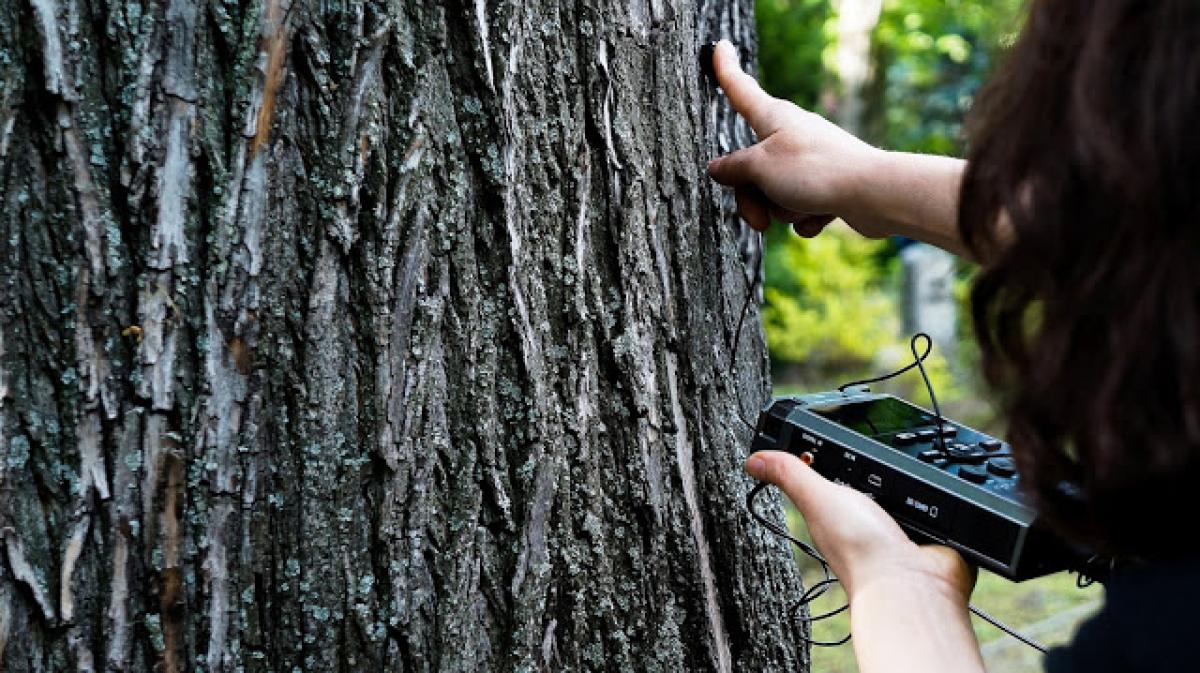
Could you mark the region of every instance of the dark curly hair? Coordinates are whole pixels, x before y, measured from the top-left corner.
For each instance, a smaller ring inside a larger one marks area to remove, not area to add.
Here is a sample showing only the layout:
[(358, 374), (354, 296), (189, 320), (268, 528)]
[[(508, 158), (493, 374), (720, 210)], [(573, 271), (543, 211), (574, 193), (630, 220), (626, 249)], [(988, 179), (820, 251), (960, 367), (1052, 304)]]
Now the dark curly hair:
[(1195, 0), (1033, 0), (1025, 28), (997, 75), (979, 96), (968, 125), (968, 164), (962, 188), (958, 227), (969, 248), (985, 262), (972, 291), (972, 312), (986, 378), (1000, 393), (1022, 479), (1049, 521), (1068, 537), (1110, 553), (1145, 558), (1168, 558), (1200, 552), (1200, 538), (1186, 519), (1195, 508), (1200, 478), (1200, 3)]

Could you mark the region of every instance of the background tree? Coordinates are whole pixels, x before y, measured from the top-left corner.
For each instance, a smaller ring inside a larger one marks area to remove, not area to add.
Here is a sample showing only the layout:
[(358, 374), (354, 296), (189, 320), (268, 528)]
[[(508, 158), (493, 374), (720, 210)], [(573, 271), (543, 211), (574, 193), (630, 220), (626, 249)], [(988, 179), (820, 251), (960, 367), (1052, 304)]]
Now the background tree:
[(3, 0), (0, 7), (0, 666), (4, 670), (800, 670), (808, 663), (790, 603), (801, 587), (788, 553), (749, 521), (742, 502), (749, 484), (739, 470), (750, 435), (738, 416), (752, 416), (765, 394), (765, 350), (753, 311), (732, 353), (752, 249), (723, 196), (703, 177), (704, 160), (749, 138), (720, 99), (702, 84), (696, 61), (698, 44), (721, 35), (753, 45), (752, 7), (744, 0), (540, 3), (489, 0), (309, 2)]

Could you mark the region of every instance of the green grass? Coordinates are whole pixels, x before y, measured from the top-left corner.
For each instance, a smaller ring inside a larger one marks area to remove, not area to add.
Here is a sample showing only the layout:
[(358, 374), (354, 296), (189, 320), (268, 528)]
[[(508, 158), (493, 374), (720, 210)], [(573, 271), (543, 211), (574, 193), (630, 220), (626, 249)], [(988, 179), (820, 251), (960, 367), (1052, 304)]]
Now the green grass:
[[(972, 598), (973, 604), (1009, 625), (1048, 645), (1060, 644), (1070, 639), (1079, 623), (1098, 607), (1103, 594), (1098, 584), (1082, 590), (1076, 587), (1075, 576), (1062, 573), (1020, 583), (1013, 583), (989, 572), (981, 571)], [(1041, 671), (1041, 655), (981, 620), (973, 618), (977, 637), (984, 652), (990, 673), (1010, 673)], [(813, 647), (813, 671), (819, 673), (848, 673), (856, 671), (852, 643), (837, 647)], [(849, 632), (849, 615), (845, 613), (814, 624), (813, 637), (819, 640), (836, 640)], [(811, 613), (818, 614), (845, 604), (846, 596), (839, 586), (812, 604)], [(822, 577), (818, 564), (797, 550), (797, 556), (807, 587)], [(797, 536), (810, 541), (801, 516), (788, 506), (788, 525)]]

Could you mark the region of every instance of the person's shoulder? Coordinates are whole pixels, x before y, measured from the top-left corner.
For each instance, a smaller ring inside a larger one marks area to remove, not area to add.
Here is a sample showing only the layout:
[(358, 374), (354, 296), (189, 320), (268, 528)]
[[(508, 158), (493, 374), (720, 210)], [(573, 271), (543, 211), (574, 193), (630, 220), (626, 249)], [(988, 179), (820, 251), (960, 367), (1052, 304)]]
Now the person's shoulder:
[(1113, 605), (1109, 597), (1099, 612), (1089, 619), (1083, 622), (1069, 644), (1049, 651), (1045, 659), (1045, 673), (1102, 673), (1128, 670), (1123, 655), (1122, 648), (1113, 642), (1114, 634), (1120, 630), (1113, 620)]
[(1105, 603), (1100, 612), (1081, 626), (1070, 644), (1047, 653), (1045, 668), (1048, 673), (1102, 673), (1107, 671), (1146, 672), (1200, 670), (1200, 649), (1192, 643), (1197, 605), (1200, 600), (1200, 558), (1176, 561), (1144, 564), (1120, 571), (1107, 586)]

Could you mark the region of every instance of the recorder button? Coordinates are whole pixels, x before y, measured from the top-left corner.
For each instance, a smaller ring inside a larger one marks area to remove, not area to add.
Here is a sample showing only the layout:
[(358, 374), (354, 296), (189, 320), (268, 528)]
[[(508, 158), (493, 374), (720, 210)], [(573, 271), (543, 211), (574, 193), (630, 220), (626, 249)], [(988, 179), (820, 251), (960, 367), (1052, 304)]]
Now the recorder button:
[(987, 466), (988, 471), (999, 477), (1013, 477), (1016, 473), (1016, 469), (1015, 462), (1009, 458), (1000, 457), (994, 458), (988, 461)]
[(941, 451), (935, 449), (931, 449), (920, 452), (917, 457), (923, 462), (932, 463), (944, 455)]
[(969, 465), (962, 465), (959, 469), (959, 476), (966, 480), (974, 483), (981, 484), (987, 481), (988, 477), (987, 471), (983, 468), (979, 466)]
[(999, 440), (991, 439), (979, 441), (978, 446), (986, 451), (991, 452), (997, 451), (1001, 448), (1002, 444)]
[(958, 461), (963, 462), (969, 462), (982, 463), (986, 458), (984, 452), (975, 447), (959, 443), (957, 443), (950, 446), (948, 450), (949, 455)]

